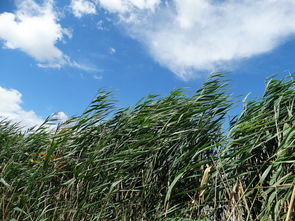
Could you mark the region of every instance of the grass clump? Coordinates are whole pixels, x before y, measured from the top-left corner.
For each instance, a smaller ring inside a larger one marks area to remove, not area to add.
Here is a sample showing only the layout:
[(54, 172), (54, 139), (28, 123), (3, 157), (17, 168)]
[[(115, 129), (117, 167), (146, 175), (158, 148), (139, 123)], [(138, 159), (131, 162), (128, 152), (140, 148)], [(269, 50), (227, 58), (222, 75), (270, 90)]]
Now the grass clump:
[(294, 153), (295, 131), (294, 102), (295, 96), (294, 81), (292, 77), (276, 80), (269, 80), (264, 96), (259, 100), (248, 101), (240, 115), (232, 119), (228, 132), (224, 132), (225, 117), (235, 101), (227, 94), (227, 84), (221, 74), (214, 74), (191, 96), (185, 95), (184, 91), (179, 89), (173, 91), (166, 97), (150, 95), (131, 107), (120, 109), (116, 108), (110, 92), (101, 90), (83, 114), (59, 125), (54, 132), (47, 130), (45, 124), (35, 130), (24, 132), (14, 125), (6, 121), (0, 121), (0, 213), (2, 220), (285, 220), (292, 220), (292, 205), (294, 182)]

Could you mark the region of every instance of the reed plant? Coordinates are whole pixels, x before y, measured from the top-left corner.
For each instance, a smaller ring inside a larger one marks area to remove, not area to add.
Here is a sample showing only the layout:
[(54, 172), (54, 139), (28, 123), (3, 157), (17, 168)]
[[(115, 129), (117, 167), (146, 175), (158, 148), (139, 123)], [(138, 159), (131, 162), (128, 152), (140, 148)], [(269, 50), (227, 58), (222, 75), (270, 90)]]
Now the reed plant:
[(243, 112), (230, 120), (230, 125), (226, 127), (229, 111), (237, 101), (228, 94), (228, 83), (222, 74), (217, 73), (210, 76), (203, 86), (190, 96), (182, 89), (173, 90), (168, 96), (149, 95), (131, 107), (118, 108), (111, 92), (101, 89), (84, 113), (61, 124), (48, 128), (54, 121), (49, 118), (39, 127), (25, 131), (17, 125), (4, 120), (0, 121), (0, 217), (3, 221), (26, 220), (152, 220), (241, 220), (290, 221), (295, 219), (294, 212), (295, 192), (294, 188), (295, 138), (295, 81), (292, 75), (280, 79), (274, 78), (269, 79), (263, 97), (244, 102)]

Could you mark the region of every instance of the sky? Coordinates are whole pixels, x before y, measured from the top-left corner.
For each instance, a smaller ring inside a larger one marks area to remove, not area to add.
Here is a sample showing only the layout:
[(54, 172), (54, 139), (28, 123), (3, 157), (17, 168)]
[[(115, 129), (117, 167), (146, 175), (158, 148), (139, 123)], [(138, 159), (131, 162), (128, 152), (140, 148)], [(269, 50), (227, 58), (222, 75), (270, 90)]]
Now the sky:
[(197, 90), (212, 72), (227, 72), (226, 77), (230, 83), (229, 92), (234, 96), (245, 96), (250, 93), (250, 98), (260, 97), (263, 93), (266, 78), (277, 73), (287, 74), (295, 71), (295, 0), (120, 0), (0, 0), (0, 118), (5, 118), (15, 122), (21, 121), (24, 128), (41, 124), (47, 116), (52, 115), (63, 121), (72, 116), (80, 115), (95, 96), (98, 89), (105, 88), (112, 91), (119, 107), (131, 105), (148, 94), (166, 95), (175, 88), (185, 88), (189, 91)]

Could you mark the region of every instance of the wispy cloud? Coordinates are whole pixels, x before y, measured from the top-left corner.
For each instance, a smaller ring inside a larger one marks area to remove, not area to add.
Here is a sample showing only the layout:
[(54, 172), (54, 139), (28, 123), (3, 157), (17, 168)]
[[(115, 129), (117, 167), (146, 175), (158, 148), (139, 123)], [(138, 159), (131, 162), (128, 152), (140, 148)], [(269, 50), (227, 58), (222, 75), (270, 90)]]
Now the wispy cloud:
[(68, 65), (71, 67), (77, 68), (87, 72), (91, 72), (95, 73), (102, 72), (103, 70), (98, 68), (94, 65), (88, 65), (80, 63), (73, 61), (68, 61)]
[(99, 81), (103, 79), (103, 76), (94, 74), (93, 77), (94, 79)]
[(112, 55), (116, 53), (116, 49), (112, 47), (109, 48), (109, 53)]
[[(121, 19), (121, 24), (125, 26), (127, 33), (131, 36), (144, 44), (152, 57), (158, 62), (172, 71), (179, 77), (183, 79), (187, 79), (202, 75), (201, 73), (212, 71), (225, 67), (243, 59), (269, 52), (283, 43), (291, 36), (295, 34), (295, 0), (242, 0), (238, 1), (230, 0), (219, 1), (209, 0), (178, 0), (166, 1), (162, 0), (163, 5), (158, 2), (153, 0), (149, 8), (146, 4), (150, 1), (114, 0), (99, 0), (100, 6), (111, 12), (119, 13), (119, 16), (125, 16), (127, 11), (128, 16), (136, 13), (136, 19)], [(151, 12), (146, 17), (146, 9), (152, 8)]]

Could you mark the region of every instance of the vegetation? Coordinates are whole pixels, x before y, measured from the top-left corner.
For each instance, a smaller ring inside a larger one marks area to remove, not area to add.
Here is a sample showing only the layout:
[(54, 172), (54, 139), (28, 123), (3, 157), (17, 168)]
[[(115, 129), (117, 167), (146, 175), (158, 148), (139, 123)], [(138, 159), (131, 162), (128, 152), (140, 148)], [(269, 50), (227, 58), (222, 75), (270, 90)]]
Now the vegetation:
[(131, 107), (120, 109), (116, 108), (110, 92), (101, 90), (83, 114), (59, 125), (54, 132), (50, 132), (46, 127), (50, 120), (40, 127), (24, 132), (17, 125), (4, 121), (0, 122), (0, 219), (5, 221), (20, 220), (173, 220), (261, 220), (269, 221), (294, 220), (295, 178), (294, 172), (295, 160), (295, 81), (293, 75), (280, 80), (269, 79), (262, 99), (248, 101), (240, 115), (231, 119), (229, 127), (225, 129), (226, 116), (235, 101), (228, 95), (226, 82), (221, 74), (215, 74), (210, 77), (204, 85), (191, 96), (187, 96), (183, 90), (173, 90), (167, 98), (150, 95)]

